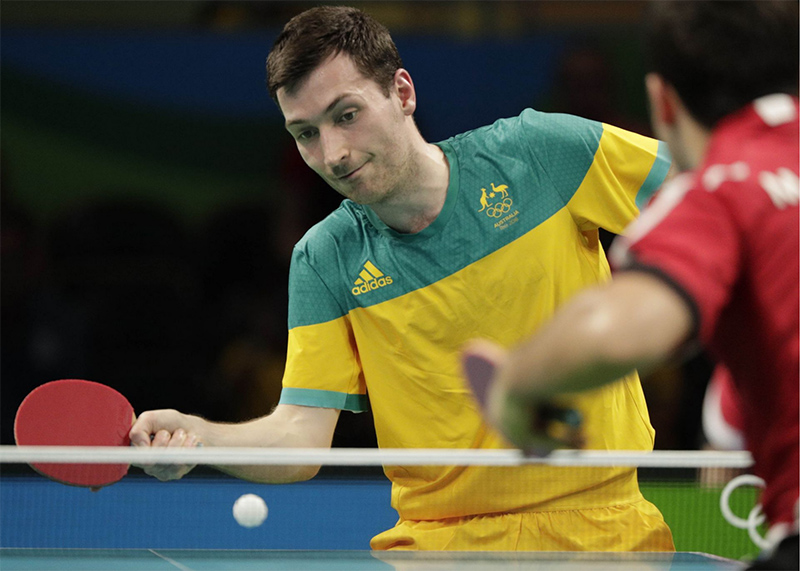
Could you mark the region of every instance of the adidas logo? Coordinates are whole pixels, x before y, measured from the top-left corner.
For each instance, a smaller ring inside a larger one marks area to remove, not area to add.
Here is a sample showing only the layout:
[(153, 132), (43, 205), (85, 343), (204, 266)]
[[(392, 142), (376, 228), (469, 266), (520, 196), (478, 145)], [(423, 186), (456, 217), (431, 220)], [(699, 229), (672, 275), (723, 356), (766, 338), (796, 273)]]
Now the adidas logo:
[(392, 278), (383, 274), (372, 262), (367, 261), (359, 274), (359, 278), (355, 280), (354, 285), (351, 291), (355, 296), (389, 285), (393, 282)]

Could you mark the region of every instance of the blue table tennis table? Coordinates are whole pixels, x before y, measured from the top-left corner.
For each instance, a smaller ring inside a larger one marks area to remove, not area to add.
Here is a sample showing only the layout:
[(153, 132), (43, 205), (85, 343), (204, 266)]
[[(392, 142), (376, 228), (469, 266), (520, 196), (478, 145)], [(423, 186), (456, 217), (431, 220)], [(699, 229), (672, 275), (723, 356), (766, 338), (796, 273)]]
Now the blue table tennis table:
[(136, 549), (105, 550), (73, 549), (0, 549), (0, 567), (5, 571), (92, 571), (97, 570), (120, 571), (306, 571), (463, 571), (544, 570), (563, 571), (567, 569), (591, 571), (600, 569), (670, 571), (731, 571), (744, 569), (743, 563), (699, 553), (562, 553), (500, 552), (405, 552), (238, 550), (158, 550)]
[[(225, 477), (193, 477), (163, 484), (151, 478), (131, 476), (96, 493), (58, 484), (36, 475), (3, 474), (0, 480), (0, 571), (102, 570), (115, 571), (170, 570), (253, 570), (406, 571), (567, 569), (713, 570), (740, 570), (746, 566), (741, 562), (702, 553), (542, 553), (520, 552), (376, 552), (369, 549), (369, 538), (395, 524), (398, 515), (390, 508), (390, 487), (385, 478), (330, 478), (289, 485), (259, 485)], [(245, 493), (258, 493), (269, 505), (269, 516), (263, 525), (249, 530), (238, 525), (230, 512), (236, 498)]]

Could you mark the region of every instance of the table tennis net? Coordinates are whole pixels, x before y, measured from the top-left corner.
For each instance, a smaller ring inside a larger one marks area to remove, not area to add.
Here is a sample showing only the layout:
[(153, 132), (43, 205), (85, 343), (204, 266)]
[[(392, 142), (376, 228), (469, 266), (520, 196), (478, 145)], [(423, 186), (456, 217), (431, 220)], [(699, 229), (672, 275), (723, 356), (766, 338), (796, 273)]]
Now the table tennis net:
[[(649, 452), (557, 451), (544, 458), (528, 458), (515, 450), (260, 449), (240, 448), (161, 449), (0, 446), (0, 548), (87, 548), (328, 549), (369, 549), (370, 538), (395, 524), (399, 515), (390, 505), (393, 500), (407, 514), (426, 509), (426, 496), (439, 517), (461, 517), (486, 505), (493, 512), (502, 501), (542, 501), (529, 510), (567, 509), (586, 500), (602, 504), (604, 489), (616, 490), (614, 482), (631, 477), (645, 498), (658, 508), (671, 530), (677, 550), (703, 552), (734, 559), (750, 559), (758, 553), (765, 530), (758, 504), (762, 482), (750, 473), (752, 461), (747, 452)], [(48, 480), (29, 467), (42, 463), (70, 463), (90, 467), (105, 463), (133, 464), (126, 478), (95, 493)], [(250, 483), (229, 476), (211, 466), (291, 466), (323, 466), (317, 476), (309, 481), (289, 484)], [(238, 525), (230, 513), (235, 499), (248, 492), (261, 496), (270, 508), (265, 524), (249, 530)], [(181, 480), (163, 483), (145, 474), (140, 465), (188, 464), (198, 466)], [(446, 492), (419, 493), (408, 502), (402, 497), (407, 491), (392, 490), (386, 473), (407, 485), (425, 484)], [(483, 478), (483, 485), (464, 494), (451, 491), (473, 476)], [(620, 550), (611, 538), (606, 549)]]

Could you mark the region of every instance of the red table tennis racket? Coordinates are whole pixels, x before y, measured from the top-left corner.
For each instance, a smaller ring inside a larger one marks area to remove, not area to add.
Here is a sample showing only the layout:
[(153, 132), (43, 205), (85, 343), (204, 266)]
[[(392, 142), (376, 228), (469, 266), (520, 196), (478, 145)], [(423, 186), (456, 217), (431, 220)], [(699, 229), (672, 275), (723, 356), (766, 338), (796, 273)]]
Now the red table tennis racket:
[(486, 407), (488, 396), (488, 390), (496, 368), (496, 364), (491, 359), (484, 355), (465, 353), (462, 360), (465, 375), (475, 398), (483, 409)]
[[(64, 379), (46, 383), (33, 390), (21, 403), (16, 414), (14, 426), (15, 440), (18, 445), (71, 446), (130, 446), (129, 432), (135, 417), (133, 408), (124, 396), (112, 388), (96, 382), (74, 379)], [(60, 483), (96, 489), (119, 481), (128, 472), (129, 464), (80, 464), (38, 463), (31, 465), (36, 471)]]

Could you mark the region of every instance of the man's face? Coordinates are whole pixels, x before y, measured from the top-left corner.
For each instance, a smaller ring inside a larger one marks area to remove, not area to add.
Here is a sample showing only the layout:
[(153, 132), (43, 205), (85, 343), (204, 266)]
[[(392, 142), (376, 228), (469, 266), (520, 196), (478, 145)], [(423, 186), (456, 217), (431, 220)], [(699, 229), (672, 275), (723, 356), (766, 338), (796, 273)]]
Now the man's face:
[(410, 158), (409, 113), (405, 112), (395, 89), (387, 95), (377, 83), (364, 77), (347, 55), (339, 54), (324, 61), (290, 93), (284, 88), (278, 89), (277, 98), (285, 118), (286, 128), (294, 138), (303, 160), (339, 193), (361, 204), (377, 204), (397, 193), (411, 173)]

